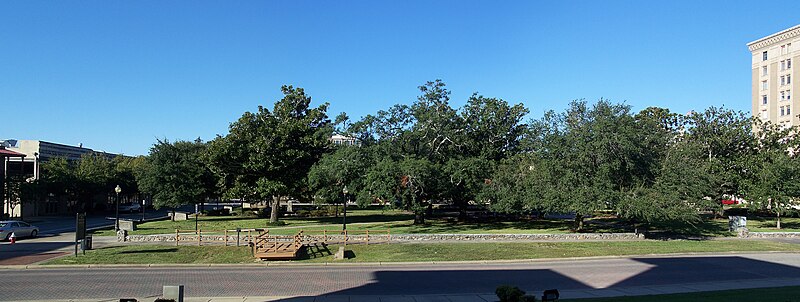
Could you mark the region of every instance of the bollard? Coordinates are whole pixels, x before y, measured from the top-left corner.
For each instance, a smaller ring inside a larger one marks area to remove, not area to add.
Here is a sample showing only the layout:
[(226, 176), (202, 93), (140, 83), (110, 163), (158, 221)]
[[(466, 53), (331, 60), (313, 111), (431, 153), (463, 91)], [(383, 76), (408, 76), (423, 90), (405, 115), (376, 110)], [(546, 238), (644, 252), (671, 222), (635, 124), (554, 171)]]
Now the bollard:
[(175, 286), (163, 286), (162, 294), (162, 298), (167, 299), (171, 299), (175, 301), (176, 302), (184, 302), (184, 285), (179, 285)]

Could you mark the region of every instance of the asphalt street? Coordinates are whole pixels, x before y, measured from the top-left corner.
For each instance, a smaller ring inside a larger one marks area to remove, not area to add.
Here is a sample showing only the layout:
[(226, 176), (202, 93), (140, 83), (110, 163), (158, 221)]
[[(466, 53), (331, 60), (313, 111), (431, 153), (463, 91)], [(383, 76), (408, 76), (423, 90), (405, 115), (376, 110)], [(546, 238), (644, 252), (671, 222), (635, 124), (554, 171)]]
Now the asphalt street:
[(291, 296), (298, 297), (383, 295), (491, 294), (498, 285), (506, 284), (518, 286), (528, 292), (539, 292), (544, 289), (574, 290), (643, 288), (676, 285), (687, 287), (708, 285), (717, 282), (732, 282), (769, 284), (783, 280), (800, 280), (800, 254), (788, 253), (769, 253), (763, 254), (674, 256), (542, 261), (517, 263), (473, 264), (420, 264), (377, 266), (290, 266), (150, 267), (0, 269), (4, 281), (1, 300), (79, 299), (96, 298), (147, 297), (159, 296), (163, 285), (185, 284), (187, 297)]

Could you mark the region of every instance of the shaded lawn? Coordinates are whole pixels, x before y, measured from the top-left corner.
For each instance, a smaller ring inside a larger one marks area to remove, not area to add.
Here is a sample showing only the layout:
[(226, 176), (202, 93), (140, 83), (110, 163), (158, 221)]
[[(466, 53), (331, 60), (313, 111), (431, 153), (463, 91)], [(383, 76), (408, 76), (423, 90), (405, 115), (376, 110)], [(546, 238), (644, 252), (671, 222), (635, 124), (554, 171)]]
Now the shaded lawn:
[(647, 302), (651, 301), (658, 302), (692, 302), (697, 301), (718, 302), (741, 301), (775, 301), (779, 302), (786, 301), (800, 301), (800, 287), (795, 286), (791, 287), (783, 287), (719, 291), (691, 293), (639, 296), (603, 298), (579, 299), (573, 299), (559, 300), (566, 302), (570, 301), (579, 302)]
[[(202, 230), (233, 230), (237, 228), (267, 228), (272, 229), (281, 227), (273, 227), (267, 226), (268, 218), (248, 218), (236, 216), (199, 216), (198, 226)], [(348, 214), (347, 219), (348, 223), (390, 222), (395, 221), (406, 221), (414, 217), (409, 212), (392, 210), (373, 210), (348, 210)], [(174, 233), (176, 229), (191, 231), (195, 231), (195, 219), (180, 221), (165, 220), (148, 222), (138, 225), (136, 231), (130, 232), (130, 234), (142, 235), (155, 234), (167, 234)], [(307, 217), (287, 217), (280, 219), (286, 223), (285, 227), (303, 226), (312, 225), (333, 225), (341, 228), (342, 217), (321, 217), (317, 218)], [(114, 230), (102, 230), (94, 233), (100, 236), (115, 236)]]
[(49, 261), (44, 265), (59, 264), (198, 264), (221, 263), (252, 263), (256, 261), (251, 255), (250, 248), (246, 246), (235, 247), (213, 246), (175, 246), (153, 245), (131, 245), (124, 246), (100, 248), (86, 251), (86, 255), (80, 254), (76, 257), (71, 255)]
[[(774, 217), (748, 217), (747, 223), (748, 229), (752, 232), (800, 232), (800, 218), (794, 217), (781, 217), (781, 229), (776, 228), (777, 223), (777, 219)], [(725, 225), (727, 226), (727, 220), (724, 220)]]
[[(615, 256), (706, 252), (763, 251), (800, 251), (800, 246), (786, 243), (752, 240), (680, 240), (664, 241), (646, 240), (646, 241), (578, 242), (535, 242), (513, 243), (421, 243), (399, 244), (348, 245), (346, 250), (352, 250), (356, 257), (343, 262), (387, 262), (410, 261), (443, 261), (498, 260), (553, 258), (603, 256)], [(315, 262), (334, 262), (333, 257), (324, 253), (316, 253), (300, 261)], [(339, 247), (333, 244), (328, 250), (335, 252)]]

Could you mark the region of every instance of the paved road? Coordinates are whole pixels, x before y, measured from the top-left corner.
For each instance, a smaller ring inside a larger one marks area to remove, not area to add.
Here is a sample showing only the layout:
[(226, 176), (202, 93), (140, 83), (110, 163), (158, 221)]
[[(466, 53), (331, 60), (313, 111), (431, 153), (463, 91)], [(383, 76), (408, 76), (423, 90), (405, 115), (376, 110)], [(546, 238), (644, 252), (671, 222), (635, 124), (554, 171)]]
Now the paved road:
[[(21, 264), (29, 264), (38, 262), (74, 252), (75, 218), (61, 216), (57, 217), (36, 217), (28, 221), (40, 228), (40, 238), (21, 238), (13, 245), (8, 242), (0, 242), (0, 265)], [(87, 218), (87, 228), (94, 229), (113, 227), (115, 221), (104, 216), (92, 216)], [(166, 217), (166, 210), (145, 213), (147, 219), (157, 219)], [(123, 214), (119, 217), (125, 219), (141, 219), (141, 213)]]
[(564, 290), (586, 290), (599, 289), (624, 291), (628, 287), (642, 290), (672, 285), (701, 288), (718, 282), (750, 284), (786, 284), (777, 281), (800, 281), (800, 254), (786, 253), (763, 254), (663, 257), (646, 257), (494, 264), (400, 265), (388, 266), (282, 266), (264, 267), (242, 266), (238, 267), (66, 268), (14, 270), (10, 269), (0, 271), (4, 278), (2, 300), (68, 299), (138, 297), (159, 296), (162, 285), (185, 284), (188, 297), (298, 296), (426, 295), (431, 294), (446, 294), (493, 293), (496, 286), (503, 284), (516, 285), (527, 291), (536, 292), (549, 288)]

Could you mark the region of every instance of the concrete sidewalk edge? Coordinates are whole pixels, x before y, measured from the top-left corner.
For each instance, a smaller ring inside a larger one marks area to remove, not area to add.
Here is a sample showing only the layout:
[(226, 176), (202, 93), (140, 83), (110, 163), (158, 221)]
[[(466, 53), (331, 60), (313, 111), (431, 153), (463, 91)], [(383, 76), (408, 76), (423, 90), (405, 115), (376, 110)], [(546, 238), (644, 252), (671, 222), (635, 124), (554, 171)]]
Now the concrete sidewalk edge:
[(229, 267), (233, 268), (284, 267), (310, 267), (331, 266), (358, 267), (428, 265), (432, 266), (474, 264), (478, 265), (528, 263), (558, 262), (582, 260), (596, 260), (630, 258), (676, 257), (695, 256), (741, 255), (740, 256), (781, 253), (792, 254), (798, 254), (800, 251), (750, 251), (748, 252), (705, 252), (683, 253), (652, 254), (632, 255), (601, 256), (579, 257), (553, 258), (516, 259), (494, 260), (454, 261), (430, 261), (408, 262), (331, 262), (309, 263), (282, 261), (258, 263), (220, 264), (207, 263), (203, 264), (123, 264), (68, 264), (46, 265), (41, 264), (19, 265), (0, 265), (0, 270), (43, 269), (86, 268), (152, 268), (211, 267), (222, 268)]
[[(800, 278), (768, 278), (766, 279), (749, 280), (745, 282), (737, 281), (709, 282), (663, 285), (643, 286), (611, 288), (560, 290), (560, 299), (566, 299), (603, 298), (625, 296), (641, 296), (734, 290), (743, 289), (768, 288), (777, 288), (791, 286), (800, 286)], [(442, 301), (463, 302), (495, 302), (499, 300), (494, 293), (461, 293), (457, 294), (394, 295), (328, 295), (306, 296), (267, 296), (203, 297), (186, 297), (183, 302), (227, 302), (238, 301), (243, 302), (266, 301), (328, 302), (343, 301), (367, 301), (376, 302), (387, 301), (410, 302), (437, 302)], [(131, 297), (109, 298), (78, 299), (40, 300), (23, 300), (31, 302), (48, 302), (63, 301), (82, 302), (117, 301), (121, 298), (133, 298), (140, 302), (155, 300), (159, 296), (149, 296), (145, 297)], [(530, 294), (535, 295), (539, 298), (544, 289), (525, 289)]]

